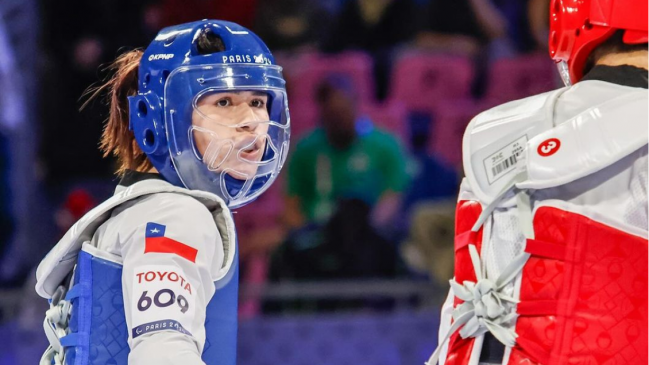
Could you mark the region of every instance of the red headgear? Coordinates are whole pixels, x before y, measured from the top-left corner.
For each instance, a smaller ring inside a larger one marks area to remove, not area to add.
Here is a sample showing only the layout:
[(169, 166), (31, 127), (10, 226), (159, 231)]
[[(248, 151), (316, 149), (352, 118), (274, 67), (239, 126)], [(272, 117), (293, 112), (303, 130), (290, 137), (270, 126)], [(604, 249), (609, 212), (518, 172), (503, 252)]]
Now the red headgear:
[(637, 44), (648, 43), (648, 0), (552, 0), (550, 10), (550, 36), (549, 41), (550, 55), (555, 62), (566, 62), (568, 67), (570, 81), (577, 82), (583, 77), (583, 68), (588, 57), (595, 47), (607, 40), (616, 30), (625, 30), (623, 40), (626, 44)]

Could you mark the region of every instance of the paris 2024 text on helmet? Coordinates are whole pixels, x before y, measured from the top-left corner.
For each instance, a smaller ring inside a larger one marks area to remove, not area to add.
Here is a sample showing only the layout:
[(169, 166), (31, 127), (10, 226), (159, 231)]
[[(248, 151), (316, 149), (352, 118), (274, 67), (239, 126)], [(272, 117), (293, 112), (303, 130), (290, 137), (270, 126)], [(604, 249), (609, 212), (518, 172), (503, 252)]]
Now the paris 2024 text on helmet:
[[(145, 51), (139, 67), (138, 95), (129, 97), (130, 125), (139, 146), (157, 170), (166, 180), (175, 185), (214, 193), (223, 198), (231, 208), (240, 207), (252, 201), (267, 189), (276, 178), (285, 161), (289, 146), (290, 120), (282, 68), (275, 64), (274, 58), (262, 40), (249, 30), (234, 23), (212, 20), (204, 20), (163, 29)], [(206, 33), (220, 46), (208, 52), (200, 49), (197, 40)]]
[(589, 55), (596, 47), (608, 39), (618, 30), (624, 30), (623, 42), (627, 44), (642, 44), (648, 42), (648, 21), (647, 17), (648, 5), (647, 0), (552, 0), (550, 10), (550, 36), (549, 40), (550, 54), (553, 60), (558, 63), (563, 80), (567, 84), (575, 83), (583, 77), (584, 66)]

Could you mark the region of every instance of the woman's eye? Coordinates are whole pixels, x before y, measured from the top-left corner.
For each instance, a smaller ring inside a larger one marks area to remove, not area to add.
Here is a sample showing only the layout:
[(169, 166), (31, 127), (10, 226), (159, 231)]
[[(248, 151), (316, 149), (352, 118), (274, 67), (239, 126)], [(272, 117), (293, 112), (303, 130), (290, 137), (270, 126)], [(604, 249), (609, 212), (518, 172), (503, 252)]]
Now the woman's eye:
[(265, 103), (263, 100), (259, 99), (256, 99), (251, 102), (251, 106), (256, 108), (260, 108), (264, 107)]
[(223, 107), (230, 106), (231, 104), (231, 100), (228, 98), (224, 98), (219, 100), (218, 99), (217, 104), (218, 106)]

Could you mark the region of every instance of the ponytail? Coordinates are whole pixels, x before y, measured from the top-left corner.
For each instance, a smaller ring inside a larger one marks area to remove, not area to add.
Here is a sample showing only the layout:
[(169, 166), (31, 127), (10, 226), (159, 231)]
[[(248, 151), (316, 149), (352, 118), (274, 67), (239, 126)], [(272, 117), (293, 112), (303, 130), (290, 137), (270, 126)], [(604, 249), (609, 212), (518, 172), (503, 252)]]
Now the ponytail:
[(120, 55), (108, 68), (113, 74), (109, 81), (98, 87), (87, 90), (86, 95), (90, 95), (87, 101), (83, 104), (82, 109), (102, 94), (107, 93), (106, 98), (110, 108), (108, 117), (105, 123), (100, 143), (100, 148), (105, 158), (113, 154), (118, 160), (117, 176), (122, 176), (127, 169), (145, 171), (152, 169), (152, 164), (138, 146), (133, 133), (129, 128), (128, 96), (136, 95), (138, 90), (138, 74), (139, 64), (143, 54), (142, 50), (136, 49)]

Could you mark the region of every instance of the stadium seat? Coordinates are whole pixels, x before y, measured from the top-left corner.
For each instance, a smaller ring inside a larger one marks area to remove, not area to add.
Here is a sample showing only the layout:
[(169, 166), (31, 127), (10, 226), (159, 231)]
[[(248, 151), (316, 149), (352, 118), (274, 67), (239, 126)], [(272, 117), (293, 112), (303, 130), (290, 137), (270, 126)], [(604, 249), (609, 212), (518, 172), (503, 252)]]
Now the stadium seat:
[(364, 52), (345, 52), (336, 55), (318, 54), (311, 53), (301, 55), (297, 60), (287, 61), (285, 71), (288, 79), (287, 86), (291, 102), (305, 99), (315, 103), (315, 94), (318, 86), (326, 78), (333, 75), (347, 77), (351, 80), (361, 103), (373, 102), (375, 88), (373, 78), (373, 66), (371, 57)]
[(434, 109), (434, 121), (431, 133), (429, 151), (450, 165), (456, 167), (460, 167), (462, 163), (462, 139), (466, 128), (473, 117), (479, 113), (482, 108), (471, 99), (463, 99), (451, 100), (447, 99), (440, 102)]
[(558, 75), (552, 62), (546, 54), (537, 54), (509, 58), (505, 58), (495, 61), (490, 68), (488, 78), (488, 84), (485, 98), (491, 104), (498, 104), (545, 92), (553, 89), (558, 86), (556, 83)]
[(427, 111), (441, 100), (451, 98), (464, 98), (469, 97), (474, 73), (473, 67), (470, 59), (462, 57), (433, 54), (412, 53), (405, 55), (396, 62), (391, 78), (391, 85), (389, 100), (403, 102), (409, 111)]

